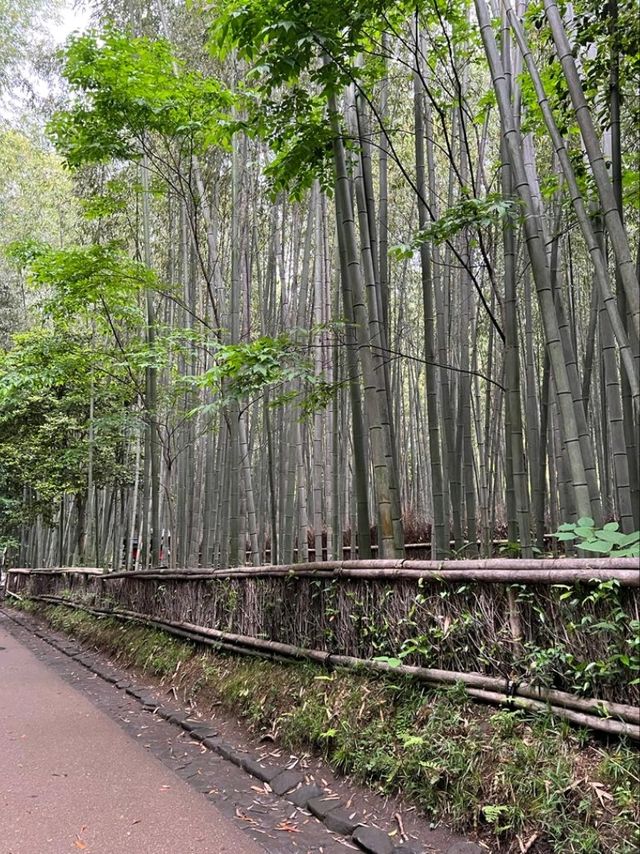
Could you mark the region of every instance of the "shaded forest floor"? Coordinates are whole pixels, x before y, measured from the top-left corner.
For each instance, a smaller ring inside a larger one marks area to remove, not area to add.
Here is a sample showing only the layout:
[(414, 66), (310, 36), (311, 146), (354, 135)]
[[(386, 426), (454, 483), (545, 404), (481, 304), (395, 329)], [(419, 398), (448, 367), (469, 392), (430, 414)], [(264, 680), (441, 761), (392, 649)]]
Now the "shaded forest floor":
[(148, 628), (123, 625), (115, 619), (100, 619), (79, 611), (24, 602), (21, 606), (44, 618), (49, 624), (107, 652), (123, 666), (137, 668), (171, 686), (205, 713), (219, 706), (242, 717), (255, 733), (289, 748), (309, 751), (324, 758), (337, 770), (384, 793), (403, 795), (433, 821), (443, 821), (459, 832), (475, 832), (495, 851), (520, 852), (525, 849), (536, 854), (555, 852), (632, 854), (640, 842), (640, 786), (637, 750), (620, 741), (600, 739), (546, 715), (533, 716), (520, 711), (496, 710), (472, 702), (462, 689), (432, 690), (400, 678), (376, 678), (339, 671), (329, 672), (311, 666), (268, 662), (216, 653)]

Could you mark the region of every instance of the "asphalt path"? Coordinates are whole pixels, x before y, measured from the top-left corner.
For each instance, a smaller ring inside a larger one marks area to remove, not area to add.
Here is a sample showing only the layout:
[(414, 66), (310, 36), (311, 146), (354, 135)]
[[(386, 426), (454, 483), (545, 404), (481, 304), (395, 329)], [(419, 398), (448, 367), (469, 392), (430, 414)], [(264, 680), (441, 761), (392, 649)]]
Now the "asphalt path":
[(0, 854), (128, 854), (264, 854), (265, 849), (254, 842), (204, 798), (131, 738), (109, 717), (35, 658), (33, 654), (0, 627)]

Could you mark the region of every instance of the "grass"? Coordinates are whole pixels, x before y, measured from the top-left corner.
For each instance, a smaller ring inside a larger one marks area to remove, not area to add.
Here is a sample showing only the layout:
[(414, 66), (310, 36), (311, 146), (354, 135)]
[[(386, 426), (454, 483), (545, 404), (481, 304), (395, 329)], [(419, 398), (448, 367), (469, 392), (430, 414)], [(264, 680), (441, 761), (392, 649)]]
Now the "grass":
[(443, 820), (460, 832), (475, 830), (490, 840), (492, 850), (520, 851), (517, 840), (538, 833), (535, 851), (574, 854), (625, 854), (637, 851), (640, 841), (640, 787), (637, 750), (623, 741), (601, 741), (550, 716), (490, 708), (470, 701), (462, 687), (436, 691), (402, 678), (378, 678), (349, 671), (328, 672), (309, 665), (283, 664), (214, 652), (161, 632), (108, 618), (99, 618), (64, 607), (44, 607), (26, 602), (22, 605), (44, 617), (52, 626), (106, 651), (123, 665), (138, 668), (177, 686), (204, 711), (215, 703), (244, 718), (256, 732), (271, 731), (286, 747), (319, 753), (336, 768), (384, 793), (401, 793), (434, 820)]

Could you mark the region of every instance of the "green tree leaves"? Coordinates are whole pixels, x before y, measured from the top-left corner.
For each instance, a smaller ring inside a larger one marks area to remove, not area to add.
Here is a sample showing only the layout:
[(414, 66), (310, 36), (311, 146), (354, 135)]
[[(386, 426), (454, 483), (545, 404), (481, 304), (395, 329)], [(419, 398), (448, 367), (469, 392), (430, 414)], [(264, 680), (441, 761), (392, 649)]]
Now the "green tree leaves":
[(11, 244), (6, 254), (26, 272), (27, 284), (35, 295), (34, 316), (38, 307), (41, 319), (28, 332), (15, 336), (10, 349), (0, 353), (0, 490), (11, 500), (0, 519), (0, 528), (19, 517), (40, 515), (50, 520), (60, 495), (86, 490), (91, 419), (93, 484), (100, 485), (126, 482), (128, 474), (124, 453), (124, 429), (132, 417), (129, 413), (143, 386), (143, 368), (136, 363), (140, 325), (144, 322), (141, 293), (157, 285), (155, 273), (129, 258), (117, 244), (76, 246), (58, 250), (32, 239)]
[[(97, 484), (120, 482), (128, 477), (121, 460), (123, 418), (132, 393), (110, 352), (100, 346), (88, 335), (36, 327), (29, 332), (18, 336), (12, 349), (0, 355), (0, 483), (3, 495), (16, 499), (4, 512), (8, 514), (40, 513), (49, 518), (59, 497), (65, 492), (74, 492), (86, 488), (89, 408), (92, 395), (94, 400), (94, 479)], [(21, 501), (24, 487), (32, 494), (26, 504)]]
[(197, 384), (216, 391), (219, 396), (218, 405), (231, 398), (240, 399), (259, 396), (269, 387), (299, 382), (304, 388), (298, 391), (290, 388), (272, 402), (276, 405), (294, 397), (300, 397), (302, 412), (307, 415), (327, 404), (335, 389), (334, 385), (327, 382), (324, 376), (315, 374), (311, 360), (305, 357), (306, 344), (297, 340), (295, 333), (283, 333), (275, 337), (263, 336), (252, 341), (226, 345), (216, 344), (215, 364), (197, 379)]
[[(96, 322), (111, 325), (114, 318), (138, 325), (142, 322), (142, 314), (136, 295), (145, 289), (157, 286), (156, 275), (143, 265), (132, 260), (115, 244), (75, 247), (59, 250), (29, 241), (10, 245), (7, 253), (28, 270), (28, 281), (34, 287), (40, 289), (43, 295), (42, 305), (45, 313), (57, 323), (62, 324), (83, 314)], [(96, 307), (102, 309), (97, 314)]]
[(224, 145), (228, 144), (231, 95), (217, 80), (187, 69), (175, 56), (167, 40), (138, 37), (111, 28), (99, 34), (94, 33), (72, 38), (64, 52), (63, 73), (77, 96), (77, 102), (66, 110), (57, 112), (49, 123), (48, 129), (58, 151), (71, 166), (106, 162), (113, 159), (129, 160), (139, 158), (143, 149), (145, 134), (156, 133), (188, 152), (203, 151), (212, 144)]
[(0, 345), (8, 343), (11, 332), (23, 327), (25, 309), (20, 278), (13, 264), (2, 255), (6, 246), (17, 241), (37, 243), (77, 240), (78, 206), (72, 190), (71, 178), (65, 171), (59, 157), (50, 150), (46, 150), (26, 133), (4, 128), (0, 133)]
[(290, 0), (238, 0), (224, 4), (223, 10), (217, 10), (211, 29), (211, 50), (223, 55), (232, 50), (250, 65), (249, 79), (251, 87), (246, 93), (246, 130), (268, 140), (276, 156), (266, 170), (274, 191), (286, 190), (299, 198), (316, 177), (327, 191), (331, 185), (332, 134), (327, 117), (327, 100), (353, 81), (368, 87), (383, 73), (384, 64), (376, 60), (361, 62), (361, 54), (374, 53), (383, 29), (385, 16), (401, 14), (402, 3), (379, 0), (321, 0), (311, 3), (301, 3)]
[(417, 233), (411, 243), (392, 247), (392, 254), (398, 258), (410, 257), (424, 242), (431, 241), (441, 244), (451, 239), (465, 228), (471, 227), (484, 232), (508, 219), (516, 219), (520, 209), (517, 200), (504, 198), (501, 194), (491, 194), (484, 198), (465, 198), (451, 206), (435, 221)]

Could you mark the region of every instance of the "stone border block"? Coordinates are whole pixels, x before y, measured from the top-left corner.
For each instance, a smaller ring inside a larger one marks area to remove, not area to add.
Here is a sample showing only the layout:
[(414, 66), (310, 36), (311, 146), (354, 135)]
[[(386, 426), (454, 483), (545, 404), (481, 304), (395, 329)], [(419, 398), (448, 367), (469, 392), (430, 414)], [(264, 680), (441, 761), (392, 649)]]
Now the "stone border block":
[(225, 742), (219, 742), (215, 748), (216, 752), (223, 758), (240, 767), (242, 766), (242, 762), (244, 758), (244, 755), (240, 753), (231, 745)]
[(298, 772), (289, 770), (284, 770), (273, 779), (270, 783), (272, 791), (277, 795), (281, 796), (295, 788), (304, 780), (303, 775)]
[(311, 799), (318, 798), (324, 794), (324, 790), (315, 784), (308, 784), (287, 794), (287, 799), (300, 808), (307, 809), (308, 804)]
[(241, 767), (252, 776), (264, 782), (271, 784), (272, 781), (281, 774), (282, 768), (278, 766), (263, 765), (252, 757), (245, 756), (242, 760)]
[(394, 846), (391, 840), (387, 834), (380, 829), (369, 826), (359, 826), (353, 833), (351, 839), (364, 850), (370, 854), (393, 854), (394, 850)]
[(364, 823), (357, 815), (341, 807), (339, 807), (331, 811), (326, 816), (324, 822), (328, 829), (332, 831), (345, 836), (349, 836), (360, 826)]
[(309, 800), (307, 804), (307, 809), (317, 818), (323, 822), (329, 812), (341, 806), (340, 800), (336, 798), (317, 797)]
[(212, 738), (218, 735), (218, 730), (206, 724), (201, 724), (190, 730), (192, 736), (199, 741), (203, 741), (207, 738)]

